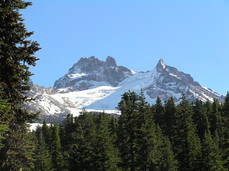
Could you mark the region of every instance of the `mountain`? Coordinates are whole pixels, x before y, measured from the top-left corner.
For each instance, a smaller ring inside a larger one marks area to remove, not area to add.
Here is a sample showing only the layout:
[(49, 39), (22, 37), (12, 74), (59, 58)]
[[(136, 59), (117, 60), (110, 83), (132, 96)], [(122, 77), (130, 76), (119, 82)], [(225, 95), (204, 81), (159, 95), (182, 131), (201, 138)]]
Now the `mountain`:
[(84, 90), (95, 87), (107, 85), (108, 86), (118, 86), (119, 82), (120, 82), (126, 78), (134, 74), (134, 72), (125, 67), (121, 66), (117, 66), (115, 59), (112, 57), (108, 56), (105, 62), (101, 61), (93, 56), (89, 58), (82, 58), (75, 64), (70, 68), (68, 73), (59, 79), (54, 83), (54, 88), (57, 89), (62, 88), (71, 87), (71, 90)]
[(178, 103), (183, 92), (189, 101), (193, 101), (197, 98), (203, 101), (213, 101), (214, 98), (219, 99), (219, 101), (223, 101), (224, 97), (213, 91), (212, 90), (201, 85), (197, 82), (188, 74), (184, 73), (173, 67), (166, 65), (161, 58), (154, 69), (146, 72), (134, 72), (134, 71), (122, 66), (117, 66), (115, 59), (109, 56), (104, 62), (94, 57), (82, 58), (70, 68), (67, 74), (66, 74), (55, 82), (54, 87), (49, 88), (45, 88), (37, 85), (33, 85), (32, 89), (29, 93), (29, 96), (35, 99), (35, 100), (26, 104), (27, 108), (35, 112), (41, 111), (41, 118), (45, 118), (50, 117), (58, 120), (70, 113), (77, 116), (82, 109), (93, 110), (97, 110), (101, 111), (106, 110), (106, 112), (117, 113), (116, 107), (121, 98), (121, 95), (127, 91), (134, 91), (138, 93), (143, 91), (148, 102), (152, 104), (155, 103), (157, 97), (159, 97), (163, 100), (167, 100), (171, 95), (175, 100)]

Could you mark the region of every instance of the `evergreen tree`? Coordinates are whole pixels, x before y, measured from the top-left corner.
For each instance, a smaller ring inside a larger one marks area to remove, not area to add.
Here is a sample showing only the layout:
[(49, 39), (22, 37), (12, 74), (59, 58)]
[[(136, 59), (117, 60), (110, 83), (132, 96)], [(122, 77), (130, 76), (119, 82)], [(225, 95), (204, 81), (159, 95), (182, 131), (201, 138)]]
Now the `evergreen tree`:
[(120, 170), (118, 166), (120, 160), (118, 156), (118, 149), (115, 148), (114, 143), (112, 136), (110, 136), (109, 123), (109, 119), (110, 119), (107, 114), (103, 113), (101, 114), (94, 114), (94, 116), (96, 116), (97, 129), (96, 134), (95, 151), (96, 157), (95, 155), (96, 162), (95, 163), (96, 168), (93, 169), (98, 170), (106, 170), (115, 171)]
[(165, 130), (166, 126), (165, 125), (165, 118), (164, 114), (165, 116), (165, 111), (161, 101), (159, 97), (158, 97), (156, 101), (155, 108), (155, 112), (152, 114), (154, 115), (155, 123), (159, 125), (162, 130)]
[(214, 99), (213, 103), (212, 104), (212, 113), (210, 113), (209, 118), (210, 123), (210, 127), (211, 135), (214, 135), (215, 131), (217, 131), (221, 137), (222, 135), (222, 126), (221, 111), (220, 107), (221, 107), (217, 99)]
[(4, 136), (4, 134), (8, 129), (9, 122), (10, 118), (10, 114), (8, 113), (9, 111), (9, 104), (4, 100), (0, 100), (0, 151), (3, 146), (3, 144), (1, 143), (4, 138), (3, 134)]
[(155, 130), (155, 125), (153, 121), (152, 116), (149, 105), (145, 101), (143, 95), (140, 96), (133, 92), (128, 92), (123, 94), (122, 98), (119, 104), (119, 108), (121, 111), (121, 115), (119, 119), (118, 140), (119, 144), (119, 148), (122, 161), (122, 165), (121, 165), (124, 170), (153, 170), (158, 168), (158, 159), (159, 153), (157, 149), (158, 145), (157, 138)]
[(41, 128), (42, 134), (44, 141), (50, 151), (50, 147), (49, 149), (50, 145), (49, 147), (51, 134), (50, 131), (50, 129), (47, 124), (46, 121), (47, 120), (44, 120)]
[(112, 138), (116, 148), (117, 146), (118, 148), (117, 142), (118, 144), (117, 138), (118, 140), (118, 134), (117, 136), (118, 130), (118, 119), (114, 117), (111, 117), (111, 119), (109, 125), (110, 135)]
[(173, 152), (171, 144), (168, 138), (162, 134), (162, 132), (159, 126), (157, 126), (156, 132), (158, 139), (158, 150), (160, 154), (158, 158), (158, 165), (156, 169), (157, 170), (170, 171), (174, 171), (178, 169), (178, 163)]
[(50, 154), (48, 150), (48, 148), (45, 142), (45, 140), (42, 132), (42, 128), (38, 127), (36, 131), (36, 139), (35, 156), (34, 154), (35, 163), (34, 161), (35, 166), (34, 170), (41, 171), (51, 171), (52, 169), (51, 155)]
[(163, 131), (164, 131), (165, 135), (169, 137), (170, 140), (174, 140), (173, 137), (174, 139), (177, 129), (176, 127), (179, 123), (178, 124), (179, 120), (177, 113), (177, 109), (175, 105), (173, 97), (172, 97), (167, 101), (165, 103), (165, 112), (164, 117), (165, 127)]
[(202, 159), (201, 168), (203, 171), (207, 170), (211, 171), (220, 170), (224, 170), (222, 164), (222, 160), (220, 155), (220, 151), (217, 146), (213, 141), (211, 136), (209, 132), (205, 132), (202, 145)]
[(180, 170), (199, 170), (201, 151), (201, 147), (199, 139), (197, 135), (195, 127), (193, 123), (192, 117), (193, 113), (191, 105), (190, 105), (183, 95), (182, 100), (178, 106), (177, 105), (177, 110), (175, 118), (176, 120), (172, 126), (174, 131), (172, 136), (171, 137), (171, 141), (175, 154), (180, 166), (179, 167)]
[(193, 107), (193, 113), (194, 111), (193, 118), (194, 122), (196, 126), (198, 137), (199, 135), (200, 140), (203, 140), (205, 132), (209, 132), (209, 124), (207, 115), (203, 105), (202, 101), (201, 101), (197, 99), (196, 99), (195, 103)]
[(75, 119), (75, 123), (74, 124), (76, 128), (75, 129), (73, 139), (68, 153), (69, 155), (69, 166), (70, 170), (92, 170), (96, 167), (95, 162), (96, 164), (96, 155), (95, 151), (96, 133), (96, 126), (93, 120), (93, 116), (87, 112), (83, 112), (79, 117)]
[(62, 171), (63, 167), (63, 158), (62, 154), (60, 141), (59, 130), (58, 124), (55, 123), (51, 128), (51, 149), (50, 153), (51, 151), (51, 156), (54, 170), (61, 171)]
[(10, 109), (9, 113), (12, 115), (11, 119), (9, 123), (9, 129), (5, 135), (4, 133), (4, 148), (1, 149), (0, 154), (1, 154), (0, 159), (1, 168), (4, 170), (18, 170), (28, 168), (30, 164), (29, 149), (29, 143), (26, 139), (27, 133), (27, 127), (26, 122), (34, 119), (36, 115), (32, 114), (21, 108), (21, 104), (23, 104), (27, 99), (26, 94), (30, 87), (29, 84), (29, 78), (31, 74), (29, 70), (29, 66), (34, 66), (37, 59), (34, 54), (39, 48), (37, 43), (27, 39), (34, 33), (27, 31), (23, 23), (19, 10), (24, 9), (32, 3), (25, 2), (21, 0), (0, 0), (0, 69), (0, 88), (1, 90), (0, 95), (1, 99), (7, 99), (10, 105)]
[(222, 118), (222, 135), (223, 133), (221, 140), (222, 141), (221, 144), (222, 144), (221, 148), (223, 152), (223, 159), (225, 168), (229, 168), (229, 123), (228, 125), (229, 121), (229, 93), (227, 93), (224, 104), (223, 103)]

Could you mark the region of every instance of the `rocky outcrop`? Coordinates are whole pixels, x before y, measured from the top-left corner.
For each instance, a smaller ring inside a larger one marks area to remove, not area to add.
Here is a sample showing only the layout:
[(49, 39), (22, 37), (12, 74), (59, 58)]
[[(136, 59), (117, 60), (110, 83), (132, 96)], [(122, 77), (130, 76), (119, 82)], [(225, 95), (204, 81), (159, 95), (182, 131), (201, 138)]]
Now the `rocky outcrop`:
[(108, 56), (105, 62), (101, 61), (93, 56), (89, 58), (82, 58), (75, 64), (70, 68), (68, 73), (55, 82), (54, 87), (55, 89), (71, 87), (72, 90), (77, 90), (79, 91), (88, 89), (92, 87), (97, 87), (102, 85), (106, 85), (117, 86), (121, 81), (130, 76), (134, 74), (134, 72), (127, 68), (122, 66), (117, 66), (115, 59), (112, 57)]

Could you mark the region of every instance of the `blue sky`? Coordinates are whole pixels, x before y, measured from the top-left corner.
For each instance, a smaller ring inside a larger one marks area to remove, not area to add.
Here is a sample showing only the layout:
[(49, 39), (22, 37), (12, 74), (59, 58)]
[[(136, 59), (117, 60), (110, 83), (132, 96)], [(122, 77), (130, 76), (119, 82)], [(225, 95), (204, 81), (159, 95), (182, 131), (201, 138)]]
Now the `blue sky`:
[(30, 38), (39, 42), (42, 49), (36, 55), (40, 59), (35, 67), (30, 70), (35, 74), (32, 78), (35, 84), (47, 87), (53, 85), (55, 80), (67, 73), (68, 69), (82, 57), (86, 57), (95, 56), (101, 60), (105, 60), (107, 56), (113, 56), (116, 60), (118, 65), (125, 66), (136, 71), (145, 71), (153, 69), (161, 57), (167, 65), (173, 66), (186, 73), (188, 73), (197, 81), (203, 85), (223, 95), (229, 90), (229, 0), (223, 0), (132, 0), (41, 0), (32, 0), (34, 5), (22, 11), (26, 26), (29, 31), (34, 31), (34, 35)]

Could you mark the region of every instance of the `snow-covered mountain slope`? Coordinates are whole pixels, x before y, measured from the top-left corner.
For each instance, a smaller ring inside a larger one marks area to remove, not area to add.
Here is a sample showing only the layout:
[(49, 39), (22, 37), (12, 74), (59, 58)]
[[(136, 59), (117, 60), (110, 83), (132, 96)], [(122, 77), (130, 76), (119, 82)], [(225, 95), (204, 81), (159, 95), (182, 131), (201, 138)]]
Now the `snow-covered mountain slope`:
[(168, 66), (164, 63), (162, 58), (158, 63), (155, 69), (147, 72), (140, 72), (126, 79), (119, 83), (118, 88), (115, 92), (105, 98), (90, 105), (88, 108), (97, 109), (102, 109), (106, 110), (113, 109), (117, 106), (117, 104), (121, 99), (121, 95), (129, 90), (134, 91), (140, 94), (141, 91), (143, 91), (145, 95), (146, 99), (150, 104), (154, 104), (158, 96), (164, 101), (172, 96), (177, 103), (179, 102), (183, 92), (189, 101), (193, 101), (197, 98), (205, 102), (208, 100), (212, 102), (214, 98), (218, 99), (223, 102), (224, 97), (203, 86), (201, 86), (198, 82), (194, 81), (192, 77), (188, 74), (178, 71), (176, 68)]
[[(117, 87), (107, 86), (101, 86), (94, 88), (86, 90), (78, 91), (69, 91), (69, 88), (56, 89), (50, 88), (45, 88), (37, 85), (33, 85), (32, 89), (29, 94), (29, 95), (36, 100), (34, 100), (25, 104), (28, 109), (34, 112), (40, 112), (40, 116), (42, 119), (48, 117), (46, 116), (56, 117), (57, 119), (65, 116), (68, 114), (72, 114), (76, 116), (84, 109), (85, 109), (91, 104), (104, 98), (105, 98), (116, 91)], [(113, 110), (107, 112), (111, 113), (118, 113)], [(100, 109), (95, 110), (96, 111)]]
[(208, 100), (213, 101), (213, 97), (222, 101), (224, 97), (201, 85), (197, 82), (188, 74), (179, 71), (175, 68), (167, 65), (161, 59), (153, 70), (146, 72), (141, 72), (137, 73), (127, 68), (117, 66), (114, 58), (110, 57), (107, 58), (106, 62), (103, 62), (94, 57), (82, 58), (71, 68), (67, 74), (55, 82), (54, 88), (46, 88), (34, 85), (29, 95), (36, 100), (26, 104), (29, 109), (36, 112), (41, 111), (41, 118), (49, 116), (60, 118), (68, 114), (78, 115), (82, 109), (104, 111), (112, 113), (117, 113), (116, 108), (121, 99), (121, 95), (129, 90), (139, 93), (143, 91), (149, 104), (155, 103), (156, 98), (159, 97), (163, 100), (167, 100), (170, 96), (174, 97), (175, 101), (179, 102), (182, 93), (184, 93), (188, 100), (192, 101), (197, 98), (203, 101), (207, 101)]

